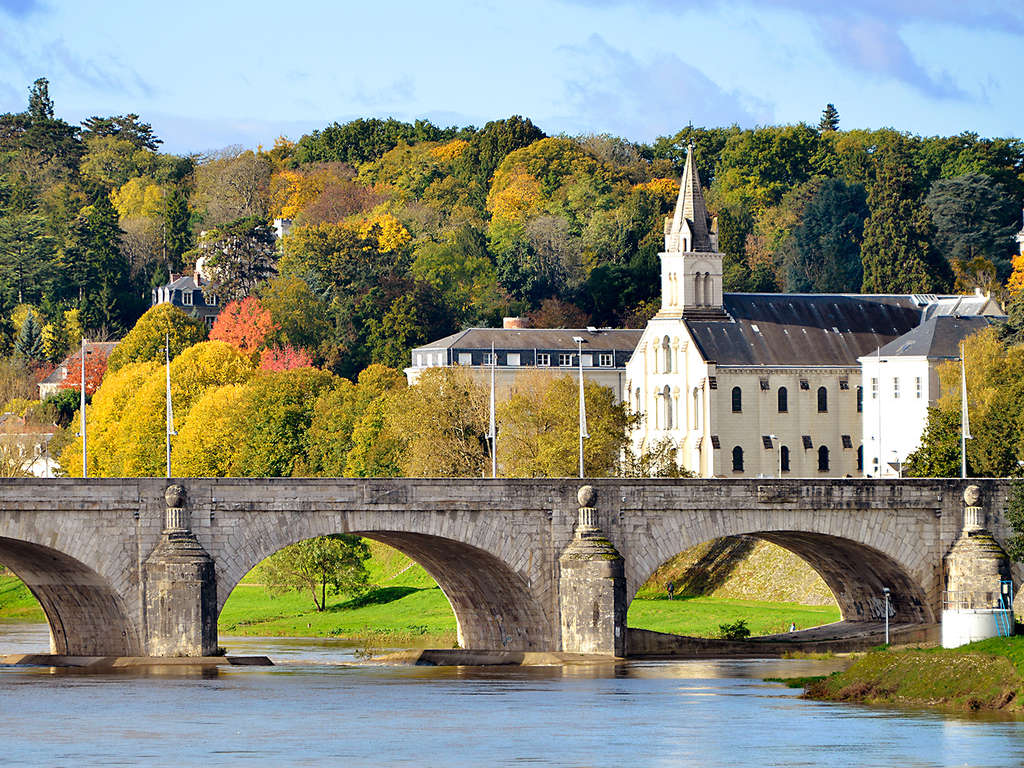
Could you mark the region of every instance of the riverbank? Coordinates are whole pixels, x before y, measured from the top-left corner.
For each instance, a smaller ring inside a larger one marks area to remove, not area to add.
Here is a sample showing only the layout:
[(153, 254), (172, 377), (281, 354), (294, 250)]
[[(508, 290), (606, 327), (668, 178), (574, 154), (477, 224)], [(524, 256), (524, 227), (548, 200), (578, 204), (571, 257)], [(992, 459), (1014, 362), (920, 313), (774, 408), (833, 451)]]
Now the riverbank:
[(954, 649), (928, 648), (882, 649), (870, 652), (855, 661), (845, 670), (820, 679), (793, 679), (785, 682), (796, 687), (805, 687), (804, 697), (817, 700), (909, 707), (921, 707), (951, 712), (998, 711), (1019, 714), (1024, 712), (1024, 637), (994, 638)]

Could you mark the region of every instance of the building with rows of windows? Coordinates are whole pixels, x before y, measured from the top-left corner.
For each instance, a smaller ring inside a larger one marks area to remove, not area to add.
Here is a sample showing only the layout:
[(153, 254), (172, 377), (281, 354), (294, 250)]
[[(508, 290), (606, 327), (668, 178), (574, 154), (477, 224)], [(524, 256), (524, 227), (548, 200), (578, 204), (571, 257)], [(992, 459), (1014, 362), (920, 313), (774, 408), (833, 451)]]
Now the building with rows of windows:
[[(1002, 315), (997, 303), (985, 296), (777, 294), (729, 294), (722, 291), (722, 255), (718, 250), (716, 225), (708, 216), (691, 150), (688, 156), (674, 215), (665, 222), (665, 250), (661, 254), (662, 307), (644, 331), (626, 369), (628, 402), (643, 418), (631, 437), (638, 451), (668, 441), (675, 446), (681, 465), (701, 476), (852, 476), (877, 472), (878, 460), (865, 464), (864, 429), (865, 392), (862, 382), (861, 360), (940, 317)], [(924, 404), (935, 397), (932, 378), (921, 398)]]
[(519, 318), (506, 318), (505, 328), (471, 328), (414, 349), (412, 353), (412, 365), (404, 370), (411, 386), (426, 369), (434, 367), (462, 366), (483, 382), (489, 379), (493, 353), (496, 392), (503, 397), (514, 388), (525, 372), (538, 370), (575, 375), (579, 369), (578, 345), (574, 338), (582, 339), (582, 366), (584, 378), (612, 389), (619, 402), (625, 397), (625, 366), (642, 334), (640, 330), (612, 329), (536, 329), (523, 327)]

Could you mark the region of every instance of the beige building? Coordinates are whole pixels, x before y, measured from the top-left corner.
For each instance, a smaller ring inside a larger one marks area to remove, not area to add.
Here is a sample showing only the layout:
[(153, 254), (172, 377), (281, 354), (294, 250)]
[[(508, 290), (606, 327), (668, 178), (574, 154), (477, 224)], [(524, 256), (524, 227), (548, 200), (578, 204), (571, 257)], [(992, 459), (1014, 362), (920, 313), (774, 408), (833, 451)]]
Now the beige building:
[(729, 294), (722, 291), (722, 255), (718, 250), (716, 226), (708, 217), (691, 149), (673, 217), (665, 220), (665, 251), (660, 254), (662, 273), (662, 309), (648, 324), (626, 369), (629, 405), (644, 417), (632, 437), (637, 451), (668, 441), (677, 448), (680, 465), (705, 477), (795, 476), (855, 476), (865, 473), (862, 433), (863, 387), (859, 360), (938, 314), (982, 315), (1000, 313), (997, 304), (984, 296), (777, 294)]
[(506, 318), (506, 328), (471, 328), (411, 350), (411, 365), (405, 371), (409, 385), (416, 384), (424, 370), (434, 367), (462, 366), (483, 382), (489, 382), (493, 350), (495, 386), (498, 397), (503, 399), (526, 372), (540, 370), (577, 377), (580, 363), (579, 348), (575, 338), (582, 339), (582, 365), (584, 378), (611, 389), (620, 403), (625, 397), (626, 364), (642, 334), (641, 330), (587, 328), (583, 329), (536, 329), (523, 327), (513, 318)]

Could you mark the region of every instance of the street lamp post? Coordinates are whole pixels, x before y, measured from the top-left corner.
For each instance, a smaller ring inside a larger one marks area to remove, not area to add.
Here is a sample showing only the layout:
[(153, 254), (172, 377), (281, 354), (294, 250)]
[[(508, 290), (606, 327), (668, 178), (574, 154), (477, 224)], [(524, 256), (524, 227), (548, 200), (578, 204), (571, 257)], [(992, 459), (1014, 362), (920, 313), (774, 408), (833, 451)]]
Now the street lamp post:
[(887, 587), (883, 587), (884, 601), (885, 632), (885, 645), (889, 645), (890, 640), (889, 635), (889, 617), (890, 595), (890, 589)]
[(587, 434), (583, 377), (582, 344), (587, 341), (578, 335), (571, 338), (577, 345), (578, 349), (579, 391), (579, 477), (584, 478), (584, 453), (583, 442), (585, 438), (590, 436)]
[(768, 436), (773, 443), (778, 453), (778, 471), (777, 475), (780, 480), (782, 476), (782, 467), (781, 444), (781, 439), (773, 433)]

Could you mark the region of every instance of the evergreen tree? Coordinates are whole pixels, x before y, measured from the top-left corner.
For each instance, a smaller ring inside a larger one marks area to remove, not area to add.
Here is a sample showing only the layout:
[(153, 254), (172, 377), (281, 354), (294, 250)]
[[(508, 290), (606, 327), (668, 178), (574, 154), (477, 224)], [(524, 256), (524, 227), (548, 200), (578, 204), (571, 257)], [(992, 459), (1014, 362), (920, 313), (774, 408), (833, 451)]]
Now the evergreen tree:
[(43, 350), (42, 329), (33, 311), (29, 311), (26, 316), (15, 342), (15, 356), (27, 361), (35, 361), (43, 359)]
[(941, 293), (949, 286), (951, 275), (950, 268), (936, 253), (932, 244), (932, 225), (927, 209), (921, 202), (921, 181), (914, 168), (906, 139), (897, 135), (891, 143), (880, 149), (875, 182), (871, 187), (867, 199), (870, 215), (864, 226), (864, 237), (861, 253), (863, 272), (862, 290), (867, 293)]
[(187, 198), (180, 189), (174, 188), (167, 198), (164, 216), (164, 243), (166, 250), (167, 262), (166, 266), (168, 272), (179, 272), (182, 268), (182, 255), (192, 247), (193, 242)]
[(995, 264), (1000, 278), (1004, 280), (1011, 270), (1011, 258), (1015, 249), (1013, 237), (1017, 230), (1017, 218), (1020, 212), (1016, 202), (1002, 186), (987, 175), (973, 173), (946, 179), (939, 179), (933, 183), (925, 201), (936, 231), (936, 245), (949, 261), (969, 262), (976, 257), (983, 256)]
[(53, 241), (45, 232), (45, 218), (31, 213), (0, 216), (0, 286), (16, 296), (17, 303), (36, 300), (41, 294), (40, 276), (51, 262), (54, 249)]
[(104, 329), (111, 331), (124, 324), (131, 308), (126, 300), (131, 291), (128, 281), (128, 267), (120, 248), (121, 230), (118, 223), (118, 215), (107, 195), (101, 194), (95, 204), (88, 209), (75, 228), (74, 241), (67, 254), (71, 262), (69, 266), (79, 289), (80, 315), (82, 326), (89, 331)]
[(819, 124), (819, 130), (822, 132), (832, 132), (838, 130), (839, 122), (839, 115), (838, 111), (832, 103), (828, 103), (824, 109)]
[(54, 105), (52, 100), (49, 95), (48, 88), (49, 82), (47, 78), (42, 77), (35, 80), (29, 91), (28, 114), (33, 121), (54, 120)]
[(864, 225), (868, 213), (864, 188), (858, 184), (848, 185), (840, 179), (825, 179), (804, 208), (800, 222), (794, 229), (787, 250), (785, 263), (787, 290), (800, 293), (811, 292), (832, 292), (847, 293), (859, 291), (862, 280), (860, 246)]

